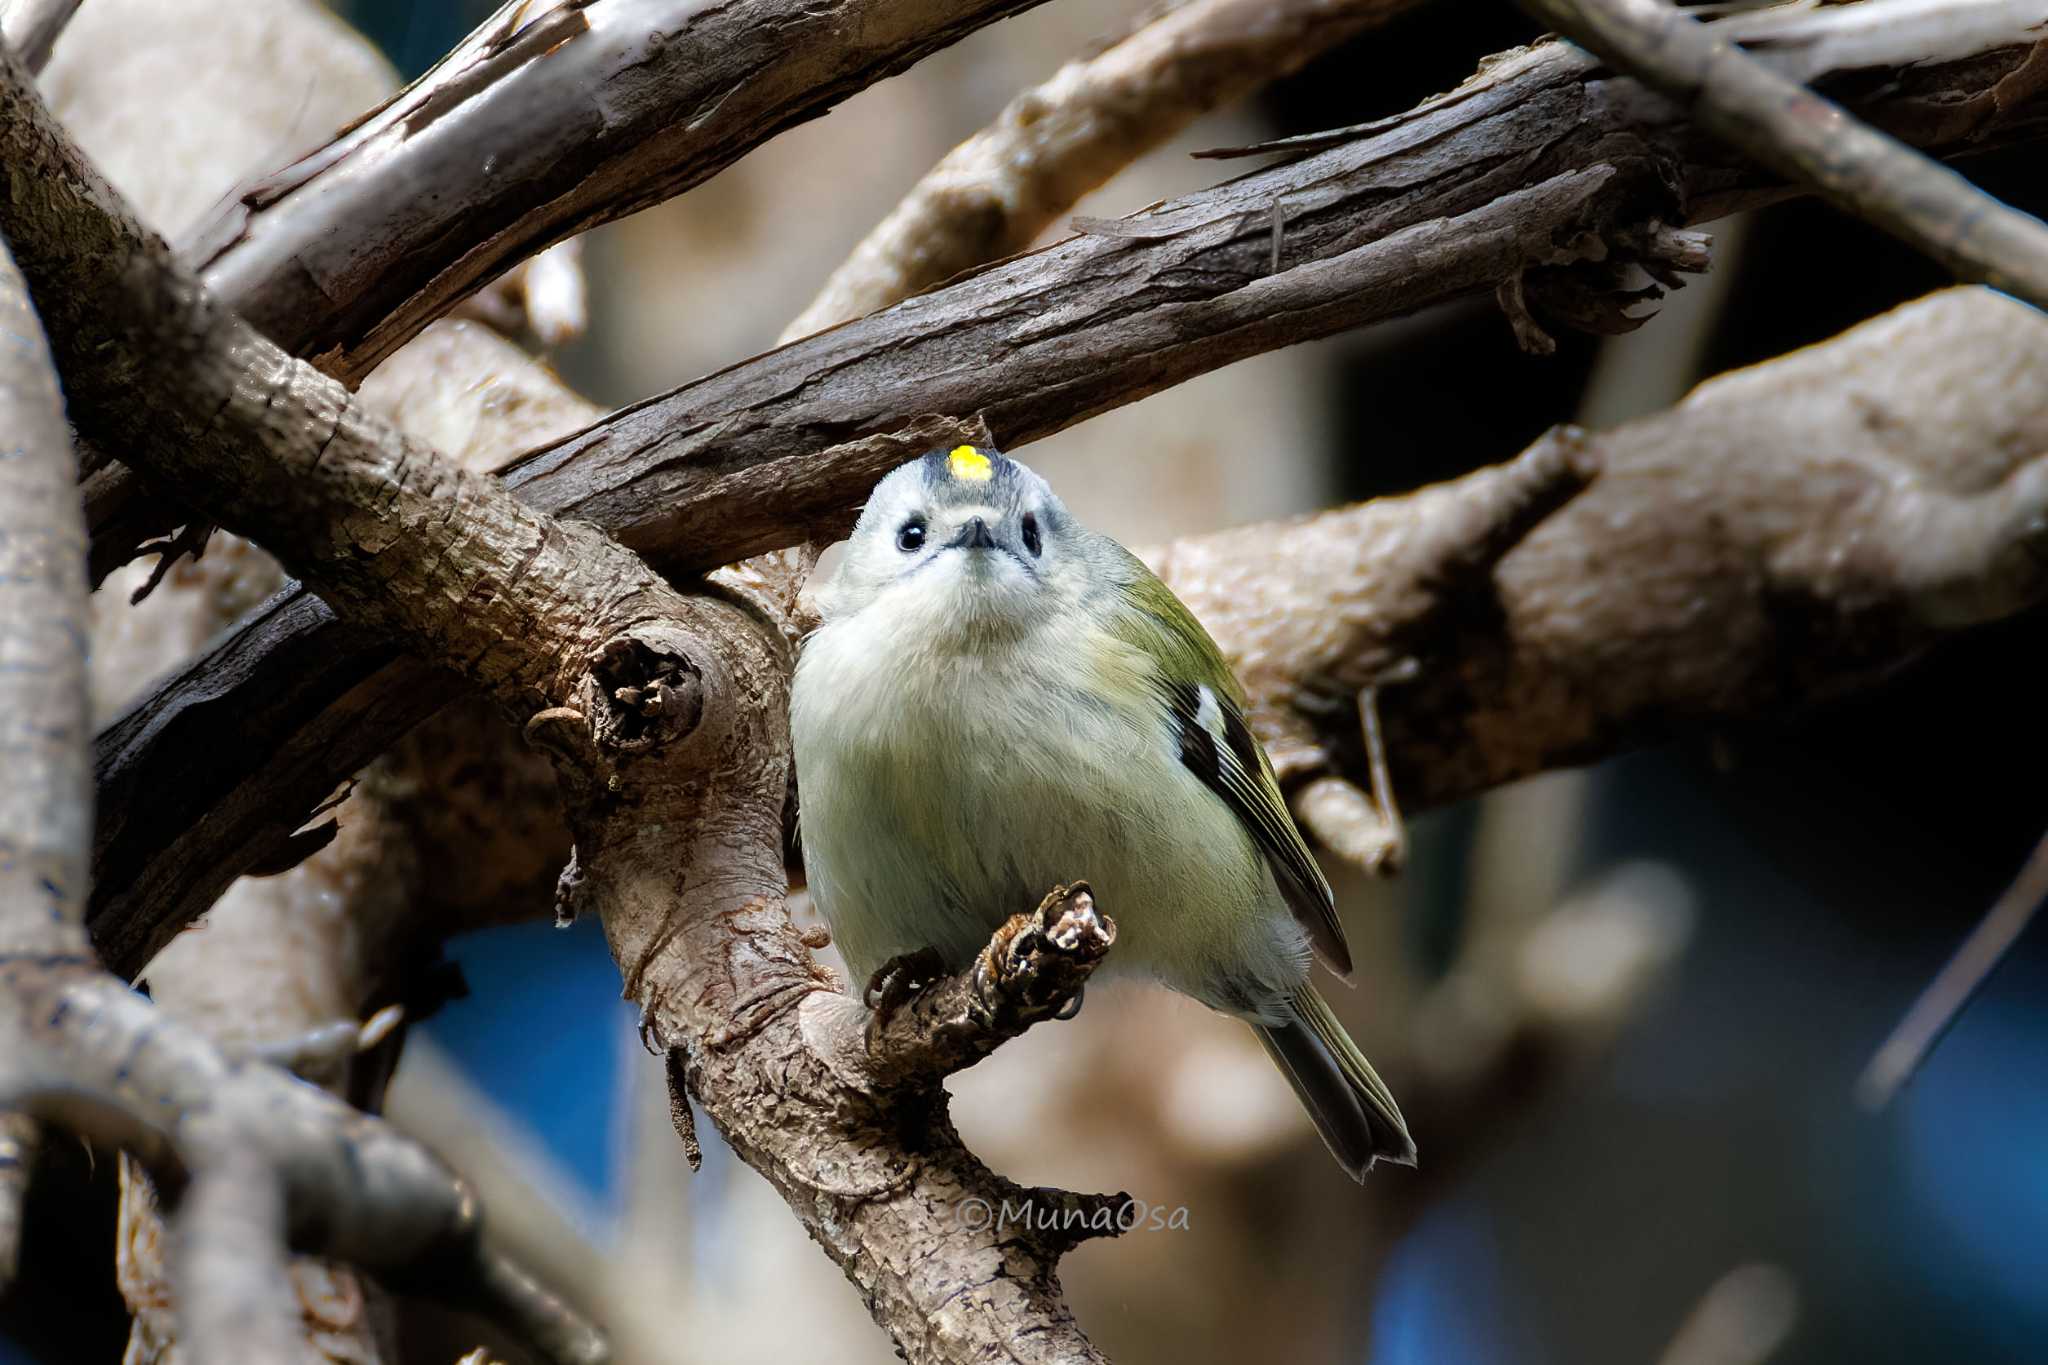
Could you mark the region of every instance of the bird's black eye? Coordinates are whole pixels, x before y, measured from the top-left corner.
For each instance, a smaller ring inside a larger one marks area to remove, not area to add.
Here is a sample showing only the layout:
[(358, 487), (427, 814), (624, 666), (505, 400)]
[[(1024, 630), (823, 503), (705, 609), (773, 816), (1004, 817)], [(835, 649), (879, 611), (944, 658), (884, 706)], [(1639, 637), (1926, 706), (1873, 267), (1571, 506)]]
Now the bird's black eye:
[(1042, 542), (1038, 522), (1034, 514), (1026, 512), (1022, 518), (1021, 529), (1023, 543), (1033, 557), (1039, 557), (1042, 551)]
[(926, 526), (922, 519), (914, 518), (903, 524), (898, 533), (897, 542), (899, 549), (907, 553), (917, 551), (925, 542)]

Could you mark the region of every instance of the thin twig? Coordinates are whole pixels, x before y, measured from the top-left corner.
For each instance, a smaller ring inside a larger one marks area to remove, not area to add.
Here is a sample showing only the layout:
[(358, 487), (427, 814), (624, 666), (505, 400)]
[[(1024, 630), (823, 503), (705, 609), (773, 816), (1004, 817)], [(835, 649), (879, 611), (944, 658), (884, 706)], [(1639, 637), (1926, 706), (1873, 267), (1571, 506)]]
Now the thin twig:
[(1906, 1085), (2014, 945), (2048, 897), (2048, 836), (2042, 837), (2015, 880), (1989, 910), (1917, 1000), (1871, 1060), (1857, 1082), (1857, 1100), (1866, 1110), (1881, 1110)]
[[(1801, 185), (1814, 189), (1842, 209), (1887, 231), (1966, 280), (1981, 281), (2048, 309), (2048, 225), (1987, 195), (1963, 177), (1851, 116), (1839, 105), (1780, 75), (1699, 22), (1660, 0), (1520, 0), (1532, 15), (1676, 100), (1705, 127)], [(2045, 9), (2034, 28), (2048, 21)]]

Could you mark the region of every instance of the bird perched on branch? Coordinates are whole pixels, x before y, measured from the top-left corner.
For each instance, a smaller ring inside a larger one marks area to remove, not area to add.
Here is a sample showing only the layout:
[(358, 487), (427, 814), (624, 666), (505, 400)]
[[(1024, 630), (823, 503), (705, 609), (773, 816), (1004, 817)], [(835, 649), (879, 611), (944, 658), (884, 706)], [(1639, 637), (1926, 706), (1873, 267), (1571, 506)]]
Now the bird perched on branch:
[(1341, 975), (1352, 966), (1328, 885), (1296, 830), (1265, 755), (1245, 724), (1242, 692), (1210, 635), (1164, 584), (1120, 544), (1077, 523), (1039, 475), (998, 452), (963, 446), (929, 454), (888, 474), (873, 491), (836, 574), (817, 596), (824, 622), (806, 642), (796, 671), (791, 708), (803, 851), (810, 888), (852, 970), (879, 989), (922, 966), (924, 976), (966, 968), (1009, 914), (1057, 884), (1085, 876), (1120, 925), (1108, 968), (1148, 976), (1251, 1025), (1292, 1084), (1330, 1151), (1355, 1179), (1380, 1159), (1412, 1165), (1416, 1151), (1391, 1095), (1308, 980), (1312, 953)]

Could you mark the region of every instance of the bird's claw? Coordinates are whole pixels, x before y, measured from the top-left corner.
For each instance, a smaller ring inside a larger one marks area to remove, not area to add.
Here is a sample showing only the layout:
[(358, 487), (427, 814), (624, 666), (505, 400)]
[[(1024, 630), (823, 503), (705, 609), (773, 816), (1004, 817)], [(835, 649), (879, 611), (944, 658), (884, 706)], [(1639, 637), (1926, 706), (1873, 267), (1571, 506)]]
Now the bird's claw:
[(901, 1007), (945, 975), (945, 964), (937, 949), (929, 946), (889, 959), (870, 976), (863, 993), (863, 1000), (873, 1012), (869, 1023), (870, 1039), (878, 1034)]

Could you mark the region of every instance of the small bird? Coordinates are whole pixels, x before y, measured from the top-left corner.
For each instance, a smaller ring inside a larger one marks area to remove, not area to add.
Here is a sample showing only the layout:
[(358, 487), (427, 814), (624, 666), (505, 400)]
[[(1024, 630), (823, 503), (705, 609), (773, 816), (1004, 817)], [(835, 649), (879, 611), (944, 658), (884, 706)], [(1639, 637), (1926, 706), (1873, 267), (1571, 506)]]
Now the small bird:
[(1003, 920), (1057, 884), (1085, 877), (1120, 929), (1104, 970), (1147, 976), (1251, 1025), (1291, 1083), (1333, 1156), (1357, 1180), (1379, 1159), (1413, 1165), (1416, 1151), (1392, 1096), (1308, 979), (1312, 953), (1342, 976), (1352, 967), (1329, 887), (1294, 825), (1265, 754), (1246, 726), (1243, 694), (1216, 644), (1173, 592), (1120, 544), (1077, 523), (1041, 476), (998, 452), (965, 445), (928, 454), (889, 473), (871, 494), (836, 573), (816, 597), (824, 621), (806, 640), (796, 669), (791, 710), (803, 854), (811, 892), (852, 972), (879, 982), (901, 963), (965, 969)]

